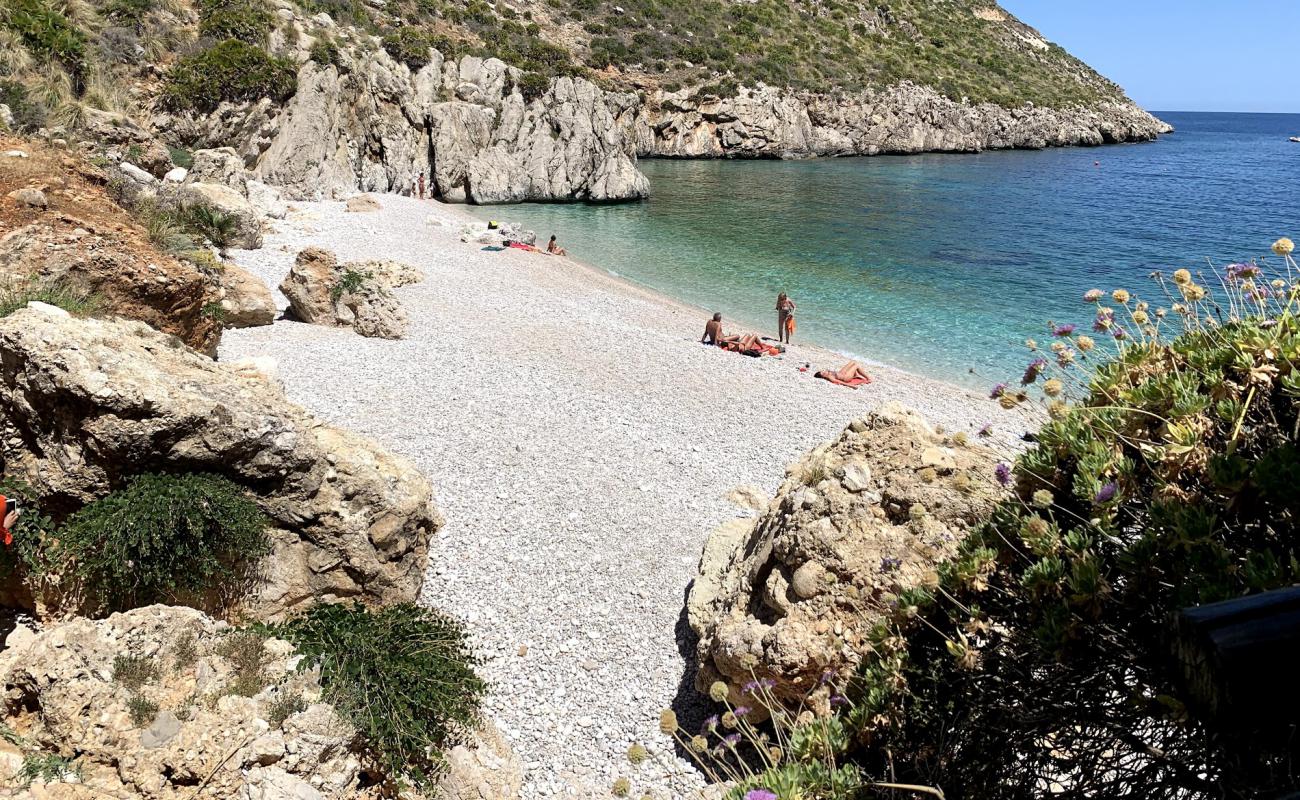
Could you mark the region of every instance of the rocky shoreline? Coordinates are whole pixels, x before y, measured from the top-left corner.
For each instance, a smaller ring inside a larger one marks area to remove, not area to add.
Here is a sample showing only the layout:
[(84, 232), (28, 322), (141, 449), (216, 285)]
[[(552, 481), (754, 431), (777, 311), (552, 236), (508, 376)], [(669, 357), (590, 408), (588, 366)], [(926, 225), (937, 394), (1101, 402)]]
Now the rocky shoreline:
[[(165, 139), (196, 148), (233, 146), (259, 179), (282, 188), (290, 200), (324, 199), (359, 191), (411, 193), (413, 179), (423, 171), (433, 194), (446, 202), (492, 204), (533, 201), (613, 202), (645, 198), (651, 186), (636, 166), (636, 158), (791, 158), (1071, 146), (1148, 141), (1173, 129), (1128, 101), (1065, 109), (961, 104), (930, 88), (905, 82), (882, 90), (840, 95), (791, 92), (769, 86), (737, 87), (735, 97), (718, 97), (690, 89), (614, 91), (581, 77), (555, 77), (538, 93), (526, 89), (524, 73), (498, 59), (467, 56), (452, 60), (430, 48), (427, 62), (415, 69), (391, 57), (372, 35), (336, 23), (325, 13), (307, 16), (287, 0), (277, 4), (283, 33), (278, 31), (272, 48), (299, 64), (297, 91), (288, 102), (225, 103), (210, 115), (157, 113), (148, 125)], [(339, 44), (338, 63), (321, 66), (310, 59), (312, 44), (322, 37)]]

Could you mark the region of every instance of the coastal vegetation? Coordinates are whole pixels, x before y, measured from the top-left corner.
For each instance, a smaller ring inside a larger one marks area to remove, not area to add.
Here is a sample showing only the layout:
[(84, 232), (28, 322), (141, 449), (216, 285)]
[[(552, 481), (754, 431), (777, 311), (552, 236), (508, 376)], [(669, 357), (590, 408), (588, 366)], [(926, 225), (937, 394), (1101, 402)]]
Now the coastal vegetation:
[[(1208, 272), (1181, 269), (1157, 278), (1152, 302), (1124, 289), (1090, 291), (1083, 299), (1094, 306), (1090, 328), (1053, 322), (1045, 345), (1030, 340), (1031, 360), (1018, 384), (998, 384), (991, 393), (998, 404), (1013, 408), (1040, 391), (1049, 417), (1030, 449), (994, 470), (1008, 496), (917, 589), (860, 601), (883, 618), (854, 677), (831, 695), (829, 717), (776, 701), (767, 680), (747, 684), (744, 704), (729, 701), (727, 684), (717, 683), (712, 694), (726, 709), (695, 736), (669, 718), (663, 722), (713, 775), (738, 781), (732, 798), (856, 798), (868, 786), (938, 787), (948, 797), (991, 797), (1050, 792), (1054, 796), (1202, 796), (1227, 788), (1233, 796), (1271, 796), (1292, 785), (1293, 741), (1261, 723), (1230, 727), (1208, 708), (1202, 686), (1184, 673), (1175, 621), (1182, 609), (1291, 586), (1300, 578), (1296, 483), (1300, 475), (1300, 292), (1290, 239), (1273, 245), (1275, 256)], [(772, 713), (772, 728), (751, 721), (756, 708)]]
[(467, 644), (463, 627), (445, 614), (412, 604), (399, 604), (372, 611), (359, 604), (320, 604), (280, 625), (271, 626), (270, 633), (293, 643), (306, 657), (302, 667), (318, 666), (325, 697), (364, 735), (370, 767), (388, 780), (426, 789), (441, 772), (443, 754), (472, 730), (486, 685), (474, 672), (476, 661)]

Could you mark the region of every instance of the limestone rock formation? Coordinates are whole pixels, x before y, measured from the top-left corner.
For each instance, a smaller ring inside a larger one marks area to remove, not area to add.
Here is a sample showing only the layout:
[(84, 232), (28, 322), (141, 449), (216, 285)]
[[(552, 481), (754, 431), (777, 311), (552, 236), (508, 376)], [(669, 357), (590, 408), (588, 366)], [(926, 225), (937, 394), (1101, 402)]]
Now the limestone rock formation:
[(408, 461), (388, 454), (364, 438), (322, 424), (285, 399), (270, 381), (248, 377), (179, 345), (175, 339), (136, 322), (84, 320), (26, 308), (0, 321), (0, 428), (4, 433), (2, 460), (4, 474), (30, 483), (41, 508), (58, 520), (146, 471), (214, 472), (246, 487), (271, 520), (272, 552), (261, 562), (259, 580), (241, 610), (261, 620), (311, 602), (353, 598), (374, 602), (415, 601), (423, 577), (429, 536), (441, 525), (427, 480)]
[[(423, 170), (431, 191), (449, 202), (491, 203), (560, 200), (608, 201), (639, 198), (648, 194), (648, 183), (635, 166), (634, 143), (626, 134), (638, 103), (635, 94), (606, 92), (584, 78), (555, 79), (543, 95), (526, 101), (519, 87), (522, 73), (498, 60), (467, 56), (447, 62), (435, 51), (429, 64), (414, 72), (381, 49), (358, 47), (345, 50), (346, 70), (306, 63), (300, 71), (297, 92), (282, 110), (263, 103), (227, 107), (205, 118), (161, 115), (154, 122), (180, 139), (211, 145), (230, 144), (263, 181), (283, 188), (290, 199), (316, 199), (354, 191), (409, 192), (413, 178)], [(307, 36), (318, 34), (319, 19), (299, 23)]]
[(736, 97), (695, 97), (687, 90), (655, 95), (640, 118), (644, 127), (638, 137), (639, 155), (669, 157), (801, 158), (805, 157), (930, 152), (978, 152), (983, 150), (1081, 145), (1150, 140), (1172, 128), (1134, 105), (1116, 102), (1090, 109), (1008, 108), (992, 104), (971, 105), (955, 102), (930, 88), (904, 83), (883, 90), (839, 97), (805, 93), (790, 93), (773, 87), (739, 88)]
[[(226, 646), (232, 628), (188, 607), (149, 606), (95, 621), (79, 618), (54, 625), (21, 644), (0, 651), (0, 676), (6, 688), (3, 723), (16, 733), (18, 741), (0, 744), (11, 764), (32, 755), (64, 756), (81, 776), (68, 786), (89, 790), (88, 798), (179, 800), (192, 797), (199, 785), (208, 797), (352, 799), (361, 793), (357, 732), (321, 699), (318, 671), (296, 669), (301, 659), (288, 642), (269, 638), (261, 645), (262, 671), (249, 697), (235, 691), (239, 674)], [(55, 782), (39, 787), (51, 797), (77, 797), (57, 791), (62, 784)], [(132, 715), (133, 697), (136, 705), (155, 704)]]
[(289, 301), (289, 312), (299, 320), (310, 323), (351, 327), (362, 336), (391, 339), (399, 339), (405, 335), (408, 319), (390, 289), (392, 279), (408, 279), (410, 274), (391, 266), (394, 262), (379, 262), (381, 269), (373, 273), (368, 267), (375, 262), (355, 262), (340, 264), (331, 252), (310, 246), (299, 253), (291, 270), (279, 288)]
[[(0, 781), (11, 786), (25, 757), (58, 756), (69, 760), (71, 782), (37, 782), (25, 796), (106, 800), (187, 800), (196, 796), (250, 800), (353, 800), (375, 796), (363, 777), (362, 742), (357, 732), (322, 696), (318, 668), (305, 666), (291, 643), (270, 637), (260, 644), (261, 674), (242, 676), (233, 652), (232, 628), (194, 609), (157, 605), (116, 614), (102, 620), (75, 619), (53, 625), (38, 634), (10, 635), (0, 655), (0, 677), (6, 688), (0, 721), (16, 734), (13, 740), (0, 740)], [(447, 754), (448, 767), (432, 796), (445, 800), (512, 800), (519, 796), (523, 767), (490, 723)], [(133, 701), (157, 705), (137, 712), (133, 720)]]
[(224, 314), (222, 322), (226, 327), (239, 328), (260, 326), (272, 324), (278, 311), (271, 291), (261, 279), (232, 263), (223, 263), (223, 268), (218, 278), (220, 305)]
[[(174, 335), (200, 352), (215, 353), (221, 327), (202, 310), (217, 298), (210, 278), (194, 265), (161, 252), (149, 240), (146, 232), (103, 191), (104, 175), (73, 156), (33, 145), (23, 171), (0, 171), (0, 193), (39, 191), (49, 208), (7, 197), (0, 199), (0, 210), (7, 228), (0, 236), (0, 284), (12, 289), (56, 286), (94, 297), (99, 305), (98, 313), (141, 320)], [(32, 174), (38, 185), (9, 189)]]
[(852, 670), (867, 645), (866, 636), (893, 594), (934, 580), (934, 563), (953, 554), (969, 528), (990, 513), (1000, 493), (993, 477), (996, 455), (978, 446), (959, 443), (935, 433), (916, 412), (893, 402), (852, 423), (835, 442), (817, 447), (791, 469), (773, 501), (757, 519), (728, 521), (708, 538), (688, 601), (688, 621), (699, 637), (697, 686), (704, 691), (717, 679), (728, 683), (734, 702), (752, 704), (741, 689), (754, 678), (775, 680), (775, 696), (795, 703), (806, 699), (815, 710), (826, 711), (830, 692)]
[(372, 196), (368, 194), (361, 194), (347, 200), (345, 205), (347, 212), (360, 213), (365, 213), (379, 211), (381, 207), (377, 200)]

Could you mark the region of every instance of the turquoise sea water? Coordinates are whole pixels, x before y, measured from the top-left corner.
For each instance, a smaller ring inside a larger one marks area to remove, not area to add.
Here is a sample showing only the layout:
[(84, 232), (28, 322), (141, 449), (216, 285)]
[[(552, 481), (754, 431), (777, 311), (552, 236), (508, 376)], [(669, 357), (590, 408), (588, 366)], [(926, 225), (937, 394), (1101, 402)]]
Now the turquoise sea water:
[(1220, 264), (1264, 254), (1279, 235), (1300, 239), (1300, 148), (1287, 137), (1300, 134), (1300, 115), (1158, 113), (1178, 130), (1155, 143), (1091, 148), (798, 161), (641, 161), (652, 186), (652, 198), (642, 203), (606, 206), (529, 204), (478, 209), (480, 217), (522, 221), (544, 238), (554, 232), (574, 257), (729, 317), (767, 324), (775, 335), (774, 300), (778, 291), (788, 291), (798, 304), (798, 338), (973, 387), (1018, 374), (1024, 368), (1026, 336), (1045, 338), (1047, 321), (1082, 323), (1091, 319), (1079, 298), (1090, 287), (1148, 292), (1150, 271)]

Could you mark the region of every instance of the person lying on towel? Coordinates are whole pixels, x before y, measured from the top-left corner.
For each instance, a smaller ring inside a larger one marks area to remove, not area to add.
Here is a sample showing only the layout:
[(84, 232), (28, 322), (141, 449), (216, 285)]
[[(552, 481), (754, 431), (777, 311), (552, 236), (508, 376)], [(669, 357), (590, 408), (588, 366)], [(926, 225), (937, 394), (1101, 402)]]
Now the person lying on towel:
[(864, 368), (855, 361), (851, 360), (836, 371), (822, 370), (815, 373), (815, 377), (823, 379), (838, 385), (854, 388), (871, 383), (871, 378)]
[(781, 354), (783, 350), (777, 346), (767, 344), (757, 335), (752, 333), (739, 336), (735, 335), (725, 336), (718, 340), (718, 346), (726, 350), (753, 357), (760, 357), (766, 355), (772, 356)]

